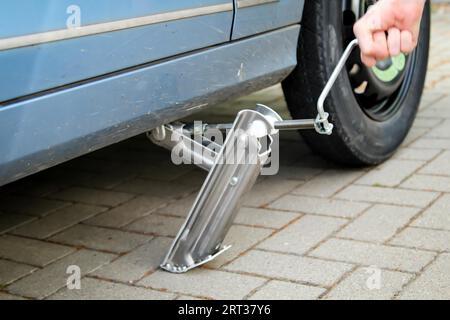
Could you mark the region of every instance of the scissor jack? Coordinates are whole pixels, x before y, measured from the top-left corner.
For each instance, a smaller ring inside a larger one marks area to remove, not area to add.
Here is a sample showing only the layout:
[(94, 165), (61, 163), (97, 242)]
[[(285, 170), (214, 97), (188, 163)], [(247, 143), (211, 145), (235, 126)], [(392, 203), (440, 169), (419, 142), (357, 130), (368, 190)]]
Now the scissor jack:
[[(359, 43), (354, 39), (347, 47), (320, 96), (317, 105), (318, 116), (314, 119), (284, 120), (272, 109), (263, 105), (257, 105), (256, 110), (244, 110), (239, 112), (233, 124), (205, 125), (190, 127), (180, 123), (164, 125), (149, 132), (148, 136), (154, 143), (172, 151), (209, 172), (184, 224), (178, 233), (160, 267), (172, 273), (182, 273), (212, 260), (231, 247), (223, 245), (224, 239), (240, 207), (242, 196), (252, 188), (264, 167), (270, 159), (274, 141), (280, 130), (292, 130), (315, 129), (319, 134), (332, 135), (333, 125), (328, 121), (329, 115), (324, 109), (324, 102), (353, 49)], [(208, 138), (204, 134), (209, 128), (228, 132), (223, 144)], [(201, 140), (192, 137), (201, 135)]]

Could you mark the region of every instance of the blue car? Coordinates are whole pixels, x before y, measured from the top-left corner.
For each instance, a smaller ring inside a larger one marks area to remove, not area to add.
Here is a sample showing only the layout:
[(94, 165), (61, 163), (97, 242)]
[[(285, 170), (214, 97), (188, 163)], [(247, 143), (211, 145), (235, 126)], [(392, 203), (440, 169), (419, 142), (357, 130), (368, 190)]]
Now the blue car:
[[(315, 117), (316, 100), (347, 44), (354, 39), (352, 26), (374, 1), (362, 0), (164, 0), (94, 0), (16, 0), (1, 2), (0, 7), (0, 186), (71, 159), (185, 117), (222, 101), (244, 95), (281, 82), (292, 117), (299, 119)], [(301, 132), (308, 145), (316, 152), (329, 159), (347, 165), (360, 166), (380, 163), (390, 157), (404, 140), (414, 120), (421, 98), (426, 72), (429, 47), (430, 11), (428, 2), (424, 15), (418, 48), (408, 56), (403, 55), (380, 62), (373, 68), (367, 68), (361, 63), (358, 50), (352, 54), (325, 104), (336, 129), (332, 136), (324, 136), (308, 131)]]

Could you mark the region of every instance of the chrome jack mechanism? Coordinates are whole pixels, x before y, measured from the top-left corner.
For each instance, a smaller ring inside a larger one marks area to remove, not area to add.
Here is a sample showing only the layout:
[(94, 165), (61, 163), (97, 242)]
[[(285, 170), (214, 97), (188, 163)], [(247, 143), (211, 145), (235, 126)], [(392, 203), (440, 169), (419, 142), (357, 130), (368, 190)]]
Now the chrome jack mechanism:
[[(329, 114), (324, 111), (323, 104), (352, 50), (357, 44), (356, 39), (348, 46), (321, 95), (317, 104), (318, 114), (317, 119), (283, 120), (273, 109), (259, 104), (255, 110), (244, 110), (239, 112), (233, 124), (202, 125), (201, 127), (190, 127), (180, 123), (161, 126), (147, 133), (151, 141), (178, 154), (182, 153), (184, 158), (209, 172), (184, 224), (178, 233), (161, 265), (164, 270), (175, 273), (183, 273), (212, 260), (231, 247), (222, 244), (240, 207), (242, 196), (251, 190), (266, 164), (271, 161), (271, 154), (277, 146), (275, 140), (280, 130), (291, 130), (314, 129), (320, 134), (331, 135), (334, 126), (328, 121)], [(223, 144), (208, 139), (204, 134), (210, 128), (228, 132)], [(198, 135), (202, 137), (200, 141), (192, 137)]]
[[(246, 110), (239, 112), (235, 121), (228, 133), (224, 143), (220, 148), (219, 152), (215, 152), (215, 144), (211, 147), (207, 138), (201, 143), (191, 138), (192, 130), (186, 129), (182, 126), (165, 126), (151, 133), (150, 137), (153, 142), (164, 147), (171, 149), (177, 144), (177, 153), (181, 150), (191, 160), (199, 159), (203, 155), (208, 154), (205, 163), (199, 167), (210, 171), (183, 226), (179, 232), (161, 266), (165, 270), (176, 273), (185, 272), (211, 260), (229, 248), (223, 245), (223, 241), (240, 207), (240, 201), (243, 195), (250, 191), (271, 153), (272, 137), (279, 132), (274, 126), (275, 122), (281, 121), (279, 115), (268, 107), (259, 105), (256, 110)], [(260, 140), (268, 138), (267, 148), (262, 148)]]

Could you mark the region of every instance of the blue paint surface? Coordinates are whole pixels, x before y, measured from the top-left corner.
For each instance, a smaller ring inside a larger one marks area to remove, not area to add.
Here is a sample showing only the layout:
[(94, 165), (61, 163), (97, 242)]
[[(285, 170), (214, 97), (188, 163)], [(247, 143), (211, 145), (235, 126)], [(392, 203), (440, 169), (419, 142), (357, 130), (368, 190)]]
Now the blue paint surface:
[(232, 39), (237, 39), (272, 30), (288, 25), (298, 23), (301, 21), (303, 8), (304, 4), (304, 0), (280, 0), (277, 2), (269, 3), (258, 6), (237, 9), (234, 25)]
[(81, 10), (81, 26), (99, 23), (108, 22), (166, 12), (199, 7), (221, 4), (231, 2), (228, 0), (191, 0), (187, 1), (173, 0), (71, 0), (15, 0), (13, 1), (2, 1), (0, 5), (0, 38), (5, 38), (9, 37), (43, 32), (62, 29), (66, 28), (66, 20), (71, 15), (67, 13), (67, 8), (72, 5), (77, 5)]
[[(221, 43), (227, 42), (230, 37), (233, 12), (220, 13), (135, 28), (102, 34), (4, 51), (0, 51), (0, 102), (93, 77), (189, 51)], [(81, 26), (132, 18), (167, 12), (213, 5), (231, 3), (233, 0), (196, 0), (184, 1), (170, 0), (166, 1), (148, 0), (115, 1), (107, 0), (79, 0), (75, 2), (71, 0), (15, 0), (0, 4), (0, 38), (10, 37), (64, 29), (69, 15), (66, 9), (74, 3), (80, 7)]]

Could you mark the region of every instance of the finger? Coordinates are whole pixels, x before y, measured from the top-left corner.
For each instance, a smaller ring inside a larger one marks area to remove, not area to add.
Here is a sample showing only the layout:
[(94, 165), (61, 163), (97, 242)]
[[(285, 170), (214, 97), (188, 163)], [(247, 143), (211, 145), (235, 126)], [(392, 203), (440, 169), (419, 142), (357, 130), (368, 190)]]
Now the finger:
[(413, 40), (412, 33), (409, 31), (401, 31), (401, 51), (406, 54), (410, 53), (414, 50), (415, 46)]
[(371, 56), (365, 55), (362, 52), (361, 54), (361, 60), (366, 66), (370, 68), (376, 65), (376, 60), (375, 58)]
[(387, 41), (386, 36), (384, 31), (378, 31), (373, 34), (373, 38), (375, 43), (376, 51), (375, 49), (374, 55), (377, 60), (383, 60), (389, 57), (389, 53)]
[(372, 58), (374, 58), (375, 43), (374, 42), (373, 35), (366, 22), (364, 17), (358, 21), (354, 26), (354, 33), (358, 40), (361, 53), (365, 58), (362, 58), (363, 62), (368, 61)]
[(401, 33), (399, 29), (395, 28), (390, 28), (388, 32), (388, 47), (390, 56), (396, 56), (400, 54), (401, 50)]
[(388, 32), (388, 45), (389, 53), (391, 57), (399, 55), (401, 51), (401, 33), (399, 29), (395, 28), (391, 28)]

